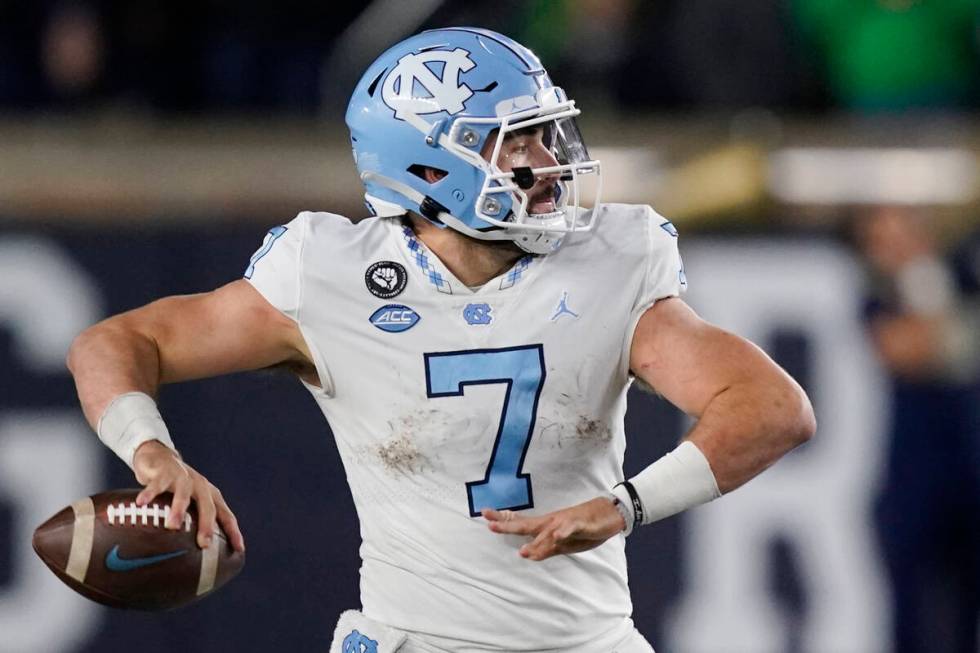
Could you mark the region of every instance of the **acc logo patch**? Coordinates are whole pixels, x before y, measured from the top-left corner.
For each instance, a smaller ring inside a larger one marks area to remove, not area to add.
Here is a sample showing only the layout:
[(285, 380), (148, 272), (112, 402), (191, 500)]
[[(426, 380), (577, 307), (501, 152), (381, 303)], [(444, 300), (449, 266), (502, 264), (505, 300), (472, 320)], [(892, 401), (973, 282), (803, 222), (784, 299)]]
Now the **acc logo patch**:
[(354, 630), (344, 638), (342, 646), (343, 653), (378, 653), (378, 642), (362, 634), (358, 630)]
[(389, 299), (395, 297), (405, 289), (407, 282), (407, 272), (401, 264), (391, 261), (379, 261), (370, 265), (365, 273), (365, 282), (368, 290), (374, 295), (383, 299)]
[(466, 305), (463, 311), (463, 316), (466, 322), (471, 325), (490, 325), (493, 319), (492, 312), (492, 307), (486, 303), (471, 303)]
[(463, 110), (465, 101), (473, 95), (473, 90), (458, 81), (460, 73), (469, 71), (476, 65), (469, 57), (469, 52), (459, 47), (452, 51), (433, 50), (405, 55), (388, 75), (382, 87), (382, 96), (385, 104), (394, 110), (396, 119), (404, 119), (407, 113), (422, 115), (445, 111), (451, 115), (458, 113)]
[(421, 320), (420, 316), (411, 308), (403, 305), (395, 304), (388, 304), (375, 311), (369, 318), (370, 323), (379, 329), (388, 332), (402, 332), (411, 328)]

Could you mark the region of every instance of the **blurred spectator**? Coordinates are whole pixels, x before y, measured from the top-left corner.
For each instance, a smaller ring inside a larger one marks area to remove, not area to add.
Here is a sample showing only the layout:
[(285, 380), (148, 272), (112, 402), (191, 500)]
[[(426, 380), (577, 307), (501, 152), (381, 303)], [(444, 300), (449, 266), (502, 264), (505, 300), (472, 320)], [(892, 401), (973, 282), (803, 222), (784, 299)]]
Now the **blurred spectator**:
[(100, 20), (93, 8), (81, 3), (63, 3), (55, 6), (49, 15), (41, 43), (41, 60), (47, 86), (51, 95), (59, 100), (76, 101), (92, 96), (102, 79), (104, 71), (104, 37)]
[(856, 225), (859, 245), (869, 266), (873, 283), (867, 311), (869, 329), (882, 361), (892, 377), (893, 409), (886, 479), (876, 512), (882, 547), (893, 588), (895, 653), (977, 653), (980, 608), (980, 423), (977, 410), (980, 394), (977, 376), (980, 348), (975, 311), (957, 286), (953, 271), (940, 255), (927, 216), (907, 208), (878, 207), (861, 217)]
[(804, 39), (812, 46), (829, 87), (838, 101), (844, 106), (862, 109), (944, 108), (971, 105), (977, 100), (978, 61), (976, 32), (980, 0), (792, 0)]

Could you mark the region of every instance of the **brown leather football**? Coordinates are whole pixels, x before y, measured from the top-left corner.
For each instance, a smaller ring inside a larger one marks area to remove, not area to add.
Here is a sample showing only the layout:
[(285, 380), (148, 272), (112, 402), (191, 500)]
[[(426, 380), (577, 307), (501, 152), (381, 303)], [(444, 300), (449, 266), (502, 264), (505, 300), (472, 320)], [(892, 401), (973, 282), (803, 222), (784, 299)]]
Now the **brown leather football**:
[(33, 548), (44, 563), (67, 585), (87, 598), (111, 607), (150, 610), (173, 609), (198, 600), (224, 585), (242, 569), (245, 560), (244, 553), (234, 551), (220, 527), (210, 547), (202, 550), (196, 545), (197, 517), (195, 504), (191, 503), (180, 530), (168, 530), (163, 527), (170, 510), (171, 493), (163, 493), (146, 506), (137, 506), (135, 501), (140, 489), (126, 489), (101, 493), (81, 499), (60, 511), (36, 529), (33, 538)]

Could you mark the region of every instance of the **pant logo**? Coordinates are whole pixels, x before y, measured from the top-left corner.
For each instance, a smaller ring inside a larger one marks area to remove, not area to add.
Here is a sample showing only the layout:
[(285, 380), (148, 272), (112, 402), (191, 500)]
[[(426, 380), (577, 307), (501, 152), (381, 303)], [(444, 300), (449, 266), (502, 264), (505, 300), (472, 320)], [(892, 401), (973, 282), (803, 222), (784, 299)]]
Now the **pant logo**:
[(355, 629), (343, 640), (343, 653), (378, 653), (378, 642), (367, 637)]

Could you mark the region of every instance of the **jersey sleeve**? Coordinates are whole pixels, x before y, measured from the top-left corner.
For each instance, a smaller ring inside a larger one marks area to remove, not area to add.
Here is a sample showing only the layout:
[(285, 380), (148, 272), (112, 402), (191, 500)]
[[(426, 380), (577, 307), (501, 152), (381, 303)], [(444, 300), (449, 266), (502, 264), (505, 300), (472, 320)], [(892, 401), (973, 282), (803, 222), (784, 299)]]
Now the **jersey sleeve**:
[(259, 249), (253, 254), (243, 275), (263, 296), (270, 303), (283, 313), (294, 320), (298, 321), (302, 284), (302, 258), (307, 226), (307, 217), (305, 213), (301, 213), (289, 223), (272, 228), (267, 233)]
[(678, 248), (678, 232), (672, 223), (647, 206), (648, 215), (646, 223), (648, 240), (648, 245), (645, 276), (634, 309), (638, 316), (658, 300), (663, 298), (681, 295), (688, 288), (682, 260)]
[(624, 374), (632, 375), (629, 365), (633, 337), (640, 319), (649, 308), (660, 299), (680, 295), (687, 290), (687, 282), (678, 246), (678, 232), (672, 223), (649, 207), (646, 207), (645, 225), (647, 238), (643, 276), (631, 312), (629, 325), (623, 344), (621, 363)]

